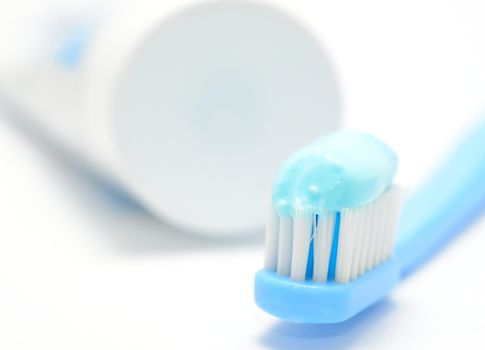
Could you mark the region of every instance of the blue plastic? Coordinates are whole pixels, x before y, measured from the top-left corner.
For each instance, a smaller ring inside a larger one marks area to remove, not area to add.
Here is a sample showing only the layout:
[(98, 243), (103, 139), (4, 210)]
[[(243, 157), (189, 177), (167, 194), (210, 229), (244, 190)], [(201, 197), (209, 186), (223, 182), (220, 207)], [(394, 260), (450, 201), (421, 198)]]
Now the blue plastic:
[(396, 260), (391, 259), (368, 273), (347, 284), (342, 284), (334, 282), (316, 283), (309, 281), (296, 282), (286, 277), (279, 276), (276, 272), (265, 270), (257, 271), (255, 279), (255, 294), (256, 302), (261, 308), (282, 319), (299, 323), (334, 323), (344, 321), (358, 313), (388, 294), (400, 279), (399, 266)]
[(60, 48), (57, 53), (57, 57), (58, 62), (69, 68), (77, 67), (79, 63), (80, 63), (93, 36), (93, 25), (88, 22), (86, 23), (82, 23), (70, 29)]
[(451, 153), (449, 158), (425, 184), (407, 202), (400, 219), (395, 253), (395, 257), (348, 284), (339, 284), (334, 282), (318, 283), (308, 281), (296, 282), (266, 270), (257, 271), (255, 279), (255, 301), (262, 309), (284, 320), (301, 323), (337, 323), (349, 319), (387, 295), (399, 280), (428, 259), (442, 246), (480, 214), (485, 208), (485, 121), (483, 121), (466, 136), (464, 141)]
[(332, 282), (335, 278), (335, 273), (337, 262), (338, 247), (339, 239), (340, 228), (340, 224), (341, 216), (339, 211), (336, 215), (335, 224), (332, 243), (329, 264), (327, 280)]
[(433, 255), (440, 247), (467, 225), (485, 209), (485, 121), (481, 122), (465, 138), (462, 143), (455, 148), (446, 161), (426, 183), (409, 199), (401, 214), (396, 243), (396, 254), (400, 261), (403, 274), (407, 274)]

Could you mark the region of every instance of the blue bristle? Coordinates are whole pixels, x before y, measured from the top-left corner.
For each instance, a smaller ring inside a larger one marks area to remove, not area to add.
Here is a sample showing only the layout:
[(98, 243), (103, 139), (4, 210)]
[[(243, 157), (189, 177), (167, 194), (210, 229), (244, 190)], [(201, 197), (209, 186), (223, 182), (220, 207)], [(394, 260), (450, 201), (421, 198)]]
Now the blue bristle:
[(338, 248), (339, 233), (340, 223), (340, 212), (337, 212), (336, 217), (333, 238), (331, 252), (329, 263), (329, 266), (327, 280), (332, 282), (335, 278), (335, 273), (337, 256)]

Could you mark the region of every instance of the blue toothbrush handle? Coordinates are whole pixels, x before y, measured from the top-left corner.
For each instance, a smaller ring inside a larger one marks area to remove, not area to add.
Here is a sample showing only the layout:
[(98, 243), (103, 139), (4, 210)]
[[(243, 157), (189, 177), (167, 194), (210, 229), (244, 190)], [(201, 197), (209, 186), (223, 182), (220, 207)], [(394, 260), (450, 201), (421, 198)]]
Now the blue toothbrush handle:
[(396, 255), (399, 260), (403, 275), (407, 274), (424, 262), (456, 234), (480, 214), (485, 208), (485, 119), (479, 125), (468, 133), (462, 142), (452, 152), (450, 156), (431, 178), (408, 200), (402, 212), (399, 222), (396, 246)]

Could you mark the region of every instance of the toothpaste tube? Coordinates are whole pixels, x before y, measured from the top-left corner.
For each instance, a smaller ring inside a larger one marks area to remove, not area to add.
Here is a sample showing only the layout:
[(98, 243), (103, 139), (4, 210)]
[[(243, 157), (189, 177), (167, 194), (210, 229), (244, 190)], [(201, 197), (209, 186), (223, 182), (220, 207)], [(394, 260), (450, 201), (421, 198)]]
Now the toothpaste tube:
[(263, 226), (266, 191), (279, 164), (290, 153), (322, 134), (339, 127), (340, 107), (337, 85), (331, 65), (317, 40), (297, 22), (278, 10), (260, 2), (216, 2), (139, 5), (114, 11), (98, 8), (58, 16), (33, 29), (40, 37), (37, 50), (26, 59), (18, 60), (0, 68), (0, 99), (14, 110), (14, 115), (71, 157), (101, 172), (122, 186), (155, 215), (187, 230), (208, 235), (235, 235), (253, 232)]

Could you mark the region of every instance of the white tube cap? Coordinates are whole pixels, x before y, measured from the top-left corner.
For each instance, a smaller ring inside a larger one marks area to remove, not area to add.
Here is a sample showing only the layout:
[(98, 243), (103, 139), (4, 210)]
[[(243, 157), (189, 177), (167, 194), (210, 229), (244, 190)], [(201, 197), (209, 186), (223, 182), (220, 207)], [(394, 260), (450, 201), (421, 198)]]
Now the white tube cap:
[(153, 213), (174, 224), (197, 233), (212, 235), (233, 235), (255, 232), (263, 227), (266, 197), (271, 193), (271, 182), (280, 163), (293, 151), (310, 142), (315, 138), (338, 127), (340, 114), (338, 89), (332, 68), (319, 43), (304, 29), (284, 14), (262, 5), (244, 2), (217, 2), (196, 5), (169, 16), (152, 28), (132, 51), (118, 72), (110, 110), (113, 116), (109, 124), (112, 129), (112, 144), (129, 187)]

